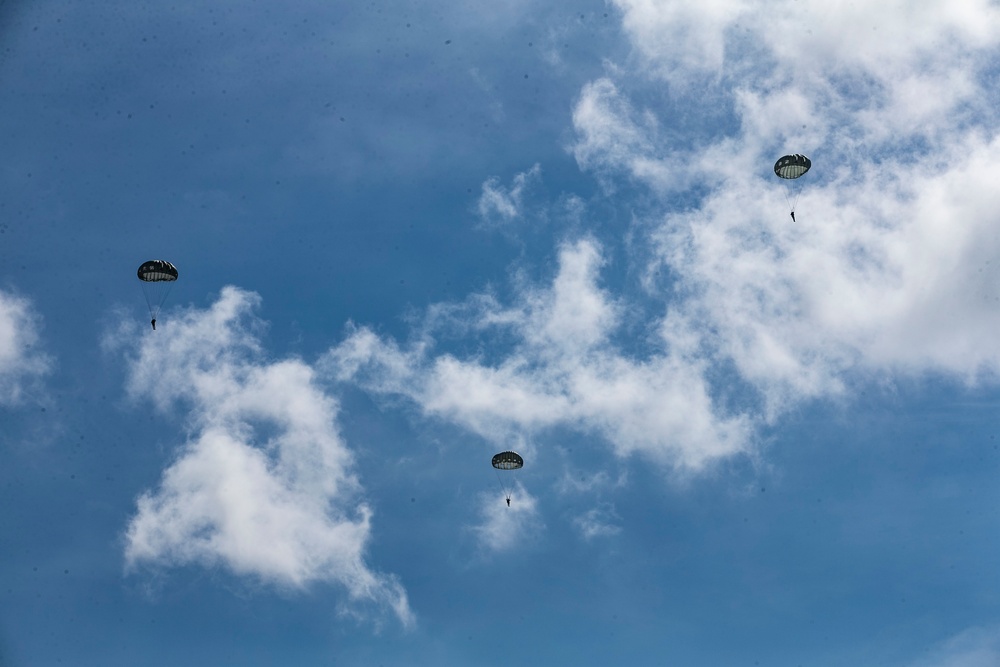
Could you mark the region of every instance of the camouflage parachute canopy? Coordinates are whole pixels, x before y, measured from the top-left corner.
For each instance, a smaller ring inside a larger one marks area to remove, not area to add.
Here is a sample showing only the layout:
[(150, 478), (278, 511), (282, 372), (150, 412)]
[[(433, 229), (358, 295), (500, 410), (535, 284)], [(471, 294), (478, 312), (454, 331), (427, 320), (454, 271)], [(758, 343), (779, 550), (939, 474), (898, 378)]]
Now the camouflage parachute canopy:
[(170, 262), (163, 260), (150, 260), (142, 264), (137, 271), (137, 275), (140, 280), (147, 282), (176, 281), (178, 277), (178, 272), (175, 266)]
[(499, 470), (512, 470), (519, 469), (523, 467), (524, 462), (521, 456), (515, 452), (511, 451), (504, 451), (493, 456), (492, 461), (492, 466)]
[(811, 161), (807, 156), (800, 154), (786, 155), (777, 160), (774, 166), (774, 173), (779, 177), (785, 179), (795, 179), (806, 173), (811, 168)]

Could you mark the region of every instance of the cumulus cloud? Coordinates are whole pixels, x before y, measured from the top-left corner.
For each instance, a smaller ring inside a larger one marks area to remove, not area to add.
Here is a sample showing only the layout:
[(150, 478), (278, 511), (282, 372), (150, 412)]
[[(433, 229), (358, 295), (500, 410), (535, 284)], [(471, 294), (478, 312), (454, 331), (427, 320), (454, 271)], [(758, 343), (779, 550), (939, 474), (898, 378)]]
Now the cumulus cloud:
[(984, 146), (961, 145), (945, 164), (909, 169), (906, 174), (872, 172), (864, 181), (846, 175), (806, 191), (800, 202), (799, 223), (763, 211), (773, 210), (781, 201), (745, 177), (711, 199), (710, 207), (698, 213), (671, 216), (654, 236), (663, 260), (694, 295), (680, 309), (694, 328), (714, 331), (720, 352), (734, 361), (743, 376), (765, 390), (780, 404), (781, 396), (816, 396), (840, 392), (847, 371), (922, 373), (929, 371), (955, 374), (971, 380), (1000, 372), (1000, 348), (994, 335), (1000, 322), (1000, 238), (996, 233), (1000, 197), (991, 183), (1000, 173), (996, 139)]
[(366, 328), (355, 329), (321, 362), (326, 372), (341, 381), (354, 381), (374, 393), (406, 395), (428, 416), (449, 420), (499, 444), (520, 436), (562, 426), (600, 435), (621, 455), (638, 452), (677, 470), (697, 470), (714, 460), (748, 448), (753, 421), (743, 414), (731, 414), (713, 401), (704, 363), (688, 355), (682, 333), (677, 336), (678, 345), (664, 343), (655, 355), (632, 355), (613, 340), (623, 321), (622, 307), (598, 282), (603, 260), (598, 242), (587, 238), (561, 247), (558, 272), (549, 286), (523, 288), (515, 305), (506, 308), (485, 294), (470, 299), (465, 306), (448, 308), (448, 317), (429, 317), (435, 326), (448, 325), (446, 332), (476, 330), (494, 341), (513, 340), (508, 352), (499, 352), (493, 360), (434, 351), (433, 329), (405, 347)]
[(252, 315), (259, 296), (228, 286), (208, 310), (191, 310), (164, 323), (157, 332), (147, 332), (130, 352), (128, 391), (132, 398), (150, 400), (162, 411), (179, 404), (189, 410), (192, 435), (164, 474), (158, 488), (141, 494), (137, 510), (126, 531), (126, 560), (129, 566), (221, 565), (236, 573), (297, 590), (319, 581), (339, 583), (346, 589), (353, 610), (360, 605), (392, 609), (405, 626), (414, 622), (405, 591), (395, 577), (374, 572), (366, 563), (365, 553), (372, 529), (372, 510), (360, 498), (360, 485), (352, 470), (352, 456), (336, 428), (338, 404), (317, 385), (314, 370), (300, 359), (267, 360), (255, 332), (264, 325)]
[(29, 386), (51, 370), (51, 359), (37, 350), (39, 318), (33, 311), (28, 300), (0, 290), (0, 405), (13, 405), (20, 402)]
[[(743, 0), (715, 0), (688, 4), (658, 0), (615, 0), (622, 13), (624, 31), (639, 55), (638, 66), (610, 68), (611, 74), (586, 86), (573, 114), (578, 139), (572, 148), (582, 166), (617, 164), (619, 169), (660, 187), (689, 187), (682, 179), (664, 179), (656, 165), (665, 160), (680, 165), (694, 179), (712, 178), (729, 161), (717, 159), (738, 147), (750, 160), (750, 168), (783, 149), (822, 150), (832, 164), (895, 162), (890, 149), (933, 159), (926, 150), (951, 146), (953, 139), (974, 127), (994, 135), (998, 116), (991, 58), (1000, 39), (1000, 8), (985, 0), (925, 0), (918, 2), (895, 0), (873, 7), (845, 4), (821, 5), (784, 0), (750, 3)], [(659, 131), (661, 126), (675, 123), (683, 109), (710, 118), (716, 136), (694, 147), (675, 145), (673, 135)], [(622, 90), (649, 84), (661, 90), (666, 79), (669, 93), (667, 111), (636, 107)], [(733, 122), (719, 122), (719, 108), (735, 111)]]
[(891, 0), (874, 7), (846, 4), (818, 5), (787, 0), (752, 2), (745, 0), (709, 0), (696, 4), (676, 3), (665, 0), (614, 0), (622, 14), (624, 30), (643, 60), (642, 67), (674, 83), (709, 78), (720, 80), (736, 72), (775, 82), (795, 77), (798, 84), (823, 82), (833, 72), (848, 76), (865, 75), (884, 85), (907, 84), (910, 76), (938, 75), (941, 66), (961, 61), (970, 65), (981, 51), (994, 47), (999, 38), (1000, 10), (987, 0), (923, 0), (916, 2)]
[[(842, 394), (853, 378), (892, 374), (944, 373), (971, 381), (995, 379), (1000, 367), (1000, 348), (994, 334), (1000, 321), (998, 195), (1000, 127), (990, 65), (1000, 34), (1000, 8), (983, 0), (890, 2), (875, 8), (790, 2), (751, 3), (723, 0), (685, 5), (656, 0), (617, 0), (625, 30), (645, 66), (637, 70), (621, 68), (585, 87), (573, 115), (577, 138), (572, 149), (580, 165), (604, 180), (613, 175), (643, 184), (669, 202), (669, 196), (692, 191), (699, 206), (674, 209), (668, 202), (656, 216), (650, 237), (656, 257), (649, 271), (669, 274), (671, 306), (662, 324), (663, 339), (677, 347), (685, 338), (694, 357), (717, 369), (730, 367), (763, 397), (763, 420), (771, 420), (799, 400)], [(732, 128), (691, 148), (658, 129), (672, 119), (632, 103), (629, 90), (661, 85), (669, 82), (670, 110), (720, 104), (732, 109)], [(814, 170), (804, 178), (793, 225), (780, 184), (769, 167), (784, 151), (812, 154)]]
[(500, 553), (512, 550), (537, 537), (543, 527), (535, 498), (525, 490), (522, 485), (517, 484), (511, 494), (511, 503), (509, 507), (495, 494), (484, 494), (480, 495), (479, 520), (472, 528), (480, 548), (487, 554)]

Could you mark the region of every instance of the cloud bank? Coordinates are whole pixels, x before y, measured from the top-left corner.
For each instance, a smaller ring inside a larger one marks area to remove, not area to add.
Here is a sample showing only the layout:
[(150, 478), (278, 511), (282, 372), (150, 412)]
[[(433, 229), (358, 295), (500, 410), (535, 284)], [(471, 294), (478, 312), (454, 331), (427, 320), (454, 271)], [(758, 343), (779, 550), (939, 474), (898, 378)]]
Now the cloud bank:
[(189, 311), (165, 321), (157, 332), (146, 332), (130, 355), (128, 389), (131, 398), (148, 400), (164, 412), (179, 404), (188, 410), (192, 435), (164, 474), (158, 488), (140, 495), (137, 510), (126, 531), (126, 560), (129, 566), (223, 566), (234, 572), (287, 588), (301, 589), (317, 581), (342, 584), (351, 602), (346, 609), (355, 614), (359, 605), (391, 609), (405, 626), (414, 623), (404, 589), (394, 577), (375, 572), (366, 564), (365, 551), (372, 532), (372, 511), (359, 497), (361, 488), (352, 471), (352, 457), (336, 428), (338, 403), (316, 386), (314, 369), (299, 359), (268, 361), (254, 332), (263, 325), (253, 315), (259, 296), (228, 286), (209, 309)]

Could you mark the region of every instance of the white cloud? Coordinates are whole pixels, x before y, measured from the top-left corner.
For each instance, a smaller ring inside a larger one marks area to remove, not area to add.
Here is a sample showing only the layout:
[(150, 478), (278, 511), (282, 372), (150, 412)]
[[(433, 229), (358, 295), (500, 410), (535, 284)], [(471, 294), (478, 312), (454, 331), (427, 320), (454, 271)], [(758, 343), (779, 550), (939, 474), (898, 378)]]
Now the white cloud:
[[(615, 0), (622, 13), (623, 27), (640, 59), (626, 67), (608, 66), (609, 75), (586, 86), (573, 114), (578, 137), (572, 149), (579, 163), (605, 179), (611, 165), (660, 189), (688, 188), (691, 182), (716, 181), (735, 145), (753, 162), (739, 166), (750, 168), (786, 152), (821, 150), (833, 163), (881, 163), (888, 149), (945, 148), (968, 126), (997, 125), (998, 111), (990, 67), (1000, 38), (1000, 8), (985, 0), (925, 0), (918, 2), (895, 0), (872, 7), (847, 3), (812, 3), (789, 0), (750, 3), (743, 0), (714, 0), (698, 3), (678, 3), (665, 0)], [(710, 120), (707, 137), (694, 148), (673, 142), (677, 135), (659, 129), (701, 116)], [(669, 110), (635, 108), (626, 91), (646, 84), (662, 91), (666, 79)], [(740, 130), (733, 134), (731, 123), (720, 122), (720, 110), (735, 109)]]
[(951, 638), (929, 651), (928, 655), (913, 663), (910, 667), (994, 667), (1000, 663), (1000, 627), (975, 627), (966, 630)]
[(323, 363), (324, 370), (341, 381), (351, 380), (378, 394), (399, 394), (409, 397), (429, 416), (447, 419), (500, 444), (517, 437), (559, 426), (600, 434), (623, 456), (636, 451), (677, 470), (697, 470), (713, 460), (744, 450), (750, 445), (751, 421), (745, 415), (729, 414), (713, 402), (704, 363), (665, 342), (658, 353), (642, 358), (632, 356), (613, 342), (613, 334), (622, 326), (622, 308), (598, 283), (602, 259), (599, 244), (586, 239), (561, 247), (558, 272), (550, 286), (542, 288), (523, 287), (516, 305), (505, 309), (490, 297), (473, 297), (463, 308), (450, 307), (448, 318), (429, 318), (429, 322), (465, 331), (475, 328), (496, 340), (513, 339), (513, 347), (490, 362), (477, 357), (459, 358), (449, 352), (433, 353), (433, 330), (405, 349), (365, 328), (353, 330), (344, 342), (330, 351)]
[(541, 169), (539, 164), (535, 164), (530, 170), (517, 174), (509, 188), (505, 188), (495, 176), (482, 184), (482, 192), (477, 205), (479, 216), (486, 223), (500, 224), (509, 222), (523, 215), (525, 194), (527, 189), (540, 180)]
[[(602, 176), (624, 169), (638, 179), (669, 189), (690, 185), (691, 178), (680, 163), (660, 151), (663, 139), (660, 135), (659, 122), (653, 114), (635, 109), (610, 78), (602, 78), (585, 86), (573, 110), (573, 122), (577, 132), (577, 139), (571, 147), (574, 156), (580, 166)], [(610, 188), (613, 183), (605, 178), (603, 185)]]
[(480, 497), (479, 522), (471, 528), (476, 536), (479, 547), (488, 554), (505, 552), (521, 546), (537, 537), (543, 527), (537, 505), (537, 500), (517, 483), (511, 494), (511, 503), (508, 508), (503, 497), (497, 494), (484, 493)]
[(25, 299), (0, 290), (0, 405), (14, 405), (23, 400), (25, 391), (42, 376), (50, 372), (52, 363), (49, 357), (37, 350), (39, 339), (38, 331), (40, 319), (33, 311), (29, 302)]
[(235, 573), (291, 588), (303, 588), (320, 580), (344, 585), (352, 604), (391, 608), (405, 626), (414, 622), (404, 589), (394, 577), (373, 572), (365, 562), (365, 549), (371, 535), (372, 510), (359, 499), (360, 486), (352, 470), (352, 457), (336, 428), (338, 402), (318, 388), (312, 367), (298, 359), (267, 361), (255, 333), (263, 324), (252, 315), (260, 297), (229, 286), (208, 310), (192, 310), (163, 322), (157, 332), (147, 331), (131, 355), (128, 388), (132, 398), (151, 400), (163, 411), (178, 403), (189, 409), (192, 436), (165, 472), (158, 488), (141, 495), (126, 534), (126, 561), (131, 566), (223, 565)]
[[(716, 370), (729, 365), (766, 400), (762, 418), (769, 421), (800, 400), (841, 394), (858, 375), (944, 373), (973, 381), (995, 379), (1000, 369), (1000, 347), (995, 336), (1000, 320), (1000, 234), (1000, 198), (994, 185), (1000, 177), (1000, 121), (989, 70), (1000, 34), (1000, 7), (979, 0), (882, 3), (877, 8), (834, 3), (712, 1), (685, 5), (657, 0), (615, 0), (643, 66), (633, 69), (609, 68), (610, 75), (586, 86), (573, 116), (577, 137), (573, 150), (580, 165), (605, 181), (615, 175), (645, 184), (664, 201), (697, 185), (698, 209), (663, 210), (651, 236), (657, 256), (654, 268), (667, 268), (672, 298), (662, 329), (665, 342)], [(732, 129), (692, 149), (659, 128), (673, 120), (633, 104), (627, 91), (649, 85), (661, 88), (667, 79), (671, 110), (721, 104), (733, 108)], [(774, 158), (789, 151), (812, 153), (814, 170), (803, 179), (797, 225), (789, 219), (780, 184), (769, 171)]]
[[(740, 74), (739, 85), (746, 85), (747, 75), (773, 84), (795, 80), (797, 85), (832, 85), (831, 74), (861, 79), (863, 75), (883, 85), (907, 84), (906, 75), (937, 74), (939, 64), (961, 62), (966, 66), (974, 64), (978, 53), (994, 47), (1000, 38), (1000, 9), (987, 0), (890, 0), (874, 6), (848, 3), (821, 4), (782, 0), (751, 2), (744, 0), (708, 0), (698, 3), (678, 3), (667, 0), (614, 0), (622, 13), (624, 30), (643, 60), (639, 67), (676, 85), (698, 81), (721, 81), (732, 74)], [(684, 87), (683, 92), (697, 92)]]
[(1000, 220), (1000, 198), (993, 184), (1000, 175), (999, 138), (984, 146), (960, 145), (939, 164), (887, 170), (860, 180), (847, 175), (822, 186), (807, 186), (799, 205), (798, 225), (774, 210), (778, 199), (747, 176), (730, 184), (729, 190), (717, 193), (700, 214), (671, 217), (656, 236), (663, 258), (698, 298), (687, 301), (685, 313), (699, 328), (716, 330), (723, 352), (736, 362), (745, 378), (761, 384), (785, 383), (787, 391), (811, 396), (838, 391), (842, 372), (852, 369), (913, 372), (940, 371), (972, 378), (981, 373), (995, 375), (1000, 369), (1000, 349), (995, 334), (1000, 323), (1000, 236), (995, 231)]
[(652, 0), (614, 0), (622, 13), (623, 25), (637, 47), (647, 60), (663, 68), (665, 74), (676, 80), (685, 72), (720, 69), (723, 65), (727, 50), (726, 30), (751, 8), (750, 4), (741, 0), (707, 0), (697, 3), (668, 2)]

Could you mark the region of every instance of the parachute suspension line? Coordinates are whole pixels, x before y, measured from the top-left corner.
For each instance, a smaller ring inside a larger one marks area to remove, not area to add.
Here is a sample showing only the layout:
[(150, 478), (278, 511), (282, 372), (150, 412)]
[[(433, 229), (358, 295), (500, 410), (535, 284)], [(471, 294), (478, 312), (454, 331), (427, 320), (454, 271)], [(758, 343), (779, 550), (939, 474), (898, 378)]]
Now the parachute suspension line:
[(496, 477), (497, 475), (498, 482), (504, 495), (506, 500), (509, 502), (511, 498), (511, 494), (507, 488), (504, 484), (500, 475), (499, 470), (495, 469)]
[(795, 210), (799, 196), (801, 192), (801, 185), (797, 182), (786, 182), (784, 185), (784, 194), (793, 222), (795, 219)]
[(174, 285), (174, 281), (164, 281), (160, 282), (143, 282), (142, 287), (151, 318), (157, 318), (162, 307)]
[(174, 281), (170, 281), (165, 283), (166, 287), (160, 300), (159, 304), (156, 308), (156, 315), (158, 315), (161, 308), (164, 302), (165, 302), (175, 283)]

